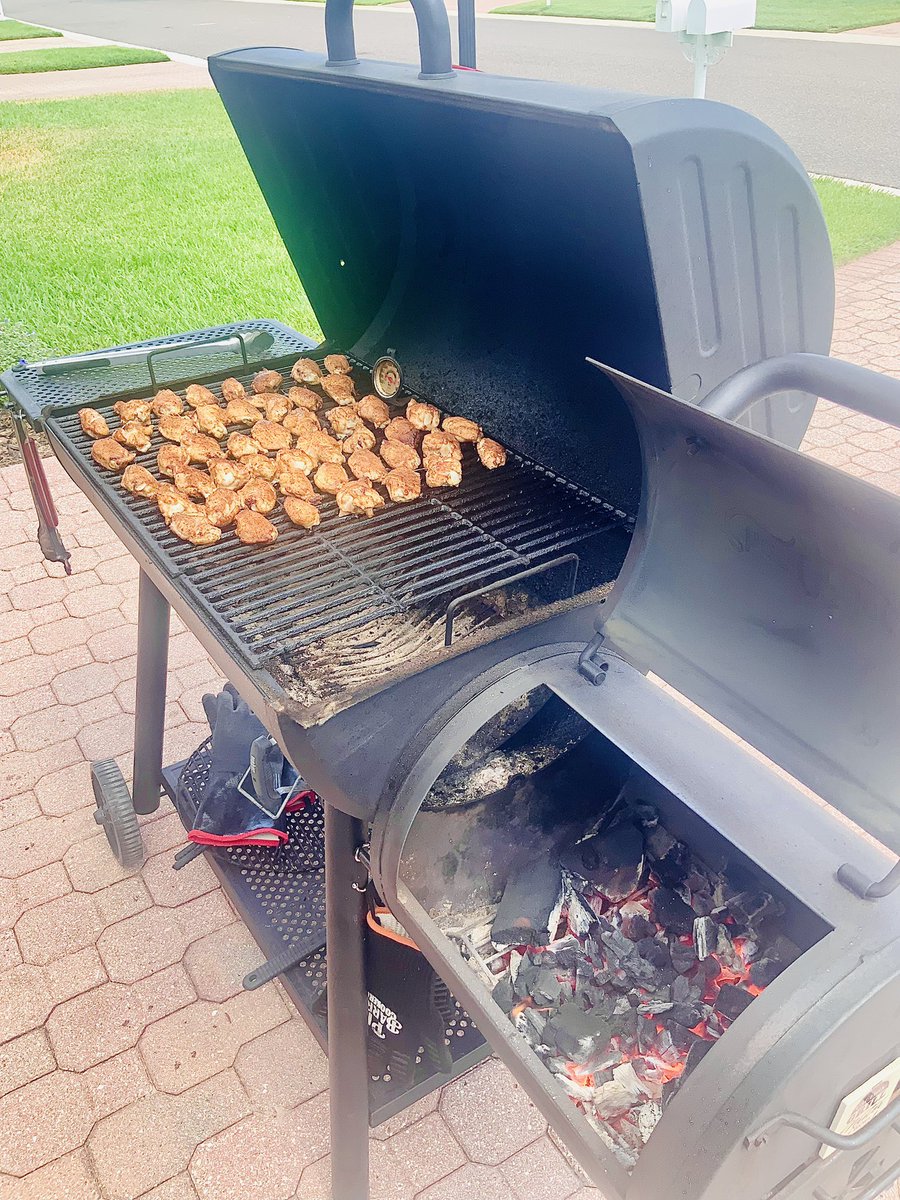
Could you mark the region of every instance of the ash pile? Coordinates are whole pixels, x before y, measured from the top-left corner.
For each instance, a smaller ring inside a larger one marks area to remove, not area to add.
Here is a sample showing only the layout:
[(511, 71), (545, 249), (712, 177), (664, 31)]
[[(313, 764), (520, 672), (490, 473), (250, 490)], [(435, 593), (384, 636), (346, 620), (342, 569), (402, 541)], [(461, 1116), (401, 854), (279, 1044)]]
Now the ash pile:
[(494, 998), (625, 1167), (632, 1167), (668, 1103), (699, 1060), (771, 980), (800, 954), (800, 948), (780, 930), (784, 908), (746, 865), (724, 861), (711, 865), (667, 831), (654, 805), (633, 800), (552, 855), (520, 864), (508, 879), (491, 926), (468, 938), (464, 950), (476, 954), (492, 978)]

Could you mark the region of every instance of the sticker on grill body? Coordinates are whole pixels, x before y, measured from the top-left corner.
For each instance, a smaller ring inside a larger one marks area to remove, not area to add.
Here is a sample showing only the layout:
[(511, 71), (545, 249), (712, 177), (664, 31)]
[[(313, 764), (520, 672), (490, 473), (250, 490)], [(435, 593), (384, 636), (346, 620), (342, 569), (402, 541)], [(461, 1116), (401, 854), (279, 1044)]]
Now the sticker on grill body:
[[(892, 1100), (900, 1082), (900, 1057), (898, 1057), (842, 1099), (830, 1127), (833, 1132), (842, 1135), (851, 1135), (862, 1129), (878, 1116)], [(820, 1158), (826, 1158), (837, 1152), (834, 1148), (823, 1144), (819, 1151)]]

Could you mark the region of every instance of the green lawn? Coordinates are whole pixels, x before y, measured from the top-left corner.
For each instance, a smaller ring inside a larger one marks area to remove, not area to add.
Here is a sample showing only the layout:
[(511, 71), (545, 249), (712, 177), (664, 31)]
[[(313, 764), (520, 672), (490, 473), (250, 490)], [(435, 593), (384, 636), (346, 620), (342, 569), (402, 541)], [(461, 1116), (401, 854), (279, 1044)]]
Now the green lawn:
[[(4, 263), (0, 275), (0, 370), (19, 358), (79, 351), (251, 317), (274, 317), (316, 337), (318, 331), (314, 317), (215, 92), (202, 90), (0, 105), (0, 240)], [(838, 263), (900, 238), (900, 198), (822, 180), (817, 182)]]
[(22, 51), (11, 51), (0, 54), (0, 75), (6, 75), (129, 65), (169, 61), (168, 56), (158, 51), (110, 45), (103, 46), (67, 47)]
[[(758, 0), (756, 28), (828, 32), (835, 32), (900, 21), (900, 0)], [(655, 4), (642, 0), (552, 0), (548, 7), (543, 0), (525, 0), (525, 2), (496, 8), (493, 12), (522, 15), (537, 15), (642, 21), (653, 21), (655, 16)]]
[(58, 31), (42, 28), (11, 19), (0, 19), (0, 41), (63, 36)]

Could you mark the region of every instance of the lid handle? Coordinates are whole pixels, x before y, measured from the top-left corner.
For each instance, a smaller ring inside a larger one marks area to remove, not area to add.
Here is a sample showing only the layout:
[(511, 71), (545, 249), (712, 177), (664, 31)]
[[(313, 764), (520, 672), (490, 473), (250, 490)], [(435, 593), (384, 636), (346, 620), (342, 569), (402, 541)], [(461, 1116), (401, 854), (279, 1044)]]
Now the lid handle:
[[(421, 66), (420, 79), (453, 78), (450, 28), (444, 0), (411, 0), (417, 24)], [(353, 25), (353, 0), (325, 0), (325, 32), (329, 65), (345, 65), (357, 63)]]

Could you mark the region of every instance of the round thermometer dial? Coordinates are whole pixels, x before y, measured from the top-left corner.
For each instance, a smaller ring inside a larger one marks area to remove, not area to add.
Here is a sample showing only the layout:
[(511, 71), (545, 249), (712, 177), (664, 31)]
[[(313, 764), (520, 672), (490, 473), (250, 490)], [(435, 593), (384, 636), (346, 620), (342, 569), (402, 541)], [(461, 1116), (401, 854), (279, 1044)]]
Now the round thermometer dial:
[(374, 365), (372, 373), (374, 386), (377, 393), (383, 400), (392, 400), (397, 396), (400, 390), (402, 379), (400, 366), (395, 360), (387, 355), (378, 359)]

